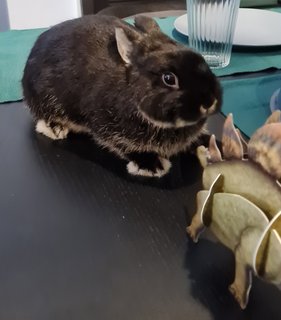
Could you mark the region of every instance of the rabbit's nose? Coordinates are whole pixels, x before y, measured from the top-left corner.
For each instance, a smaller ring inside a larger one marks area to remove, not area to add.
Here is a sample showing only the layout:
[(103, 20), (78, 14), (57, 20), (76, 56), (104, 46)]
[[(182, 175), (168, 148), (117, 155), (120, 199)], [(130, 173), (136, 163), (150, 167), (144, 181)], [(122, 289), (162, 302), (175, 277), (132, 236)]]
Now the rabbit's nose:
[(209, 114), (213, 113), (216, 109), (218, 100), (216, 99), (215, 98), (212, 104), (202, 104), (200, 107), (200, 112), (203, 114)]

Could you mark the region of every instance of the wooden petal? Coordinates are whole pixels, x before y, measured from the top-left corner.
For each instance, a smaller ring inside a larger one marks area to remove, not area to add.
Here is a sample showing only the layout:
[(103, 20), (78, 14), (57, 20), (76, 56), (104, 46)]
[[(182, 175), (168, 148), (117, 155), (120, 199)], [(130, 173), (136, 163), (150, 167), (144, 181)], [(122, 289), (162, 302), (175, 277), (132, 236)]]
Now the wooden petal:
[[(268, 223), (268, 219), (263, 211), (253, 203), (240, 195), (227, 193), (215, 193), (213, 201), (213, 208), (211, 229), (221, 242), (232, 250), (234, 251), (238, 244), (240, 243), (240, 239), (245, 229), (250, 228), (256, 228), (261, 230), (261, 235)], [(254, 248), (256, 248), (257, 242), (254, 244), (248, 245)]]
[(243, 157), (243, 149), (241, 141), (239, 135), (236, 130), (233, 123), (233, 118), (232, 114), (229, 114), (226, 119), (224, 124), (223, 131), (222, 140), (223, 158), (226, 159), (242, 159)]
[(197, 156), (199, 160), (202, 167), (205, 168), (208, 164), (209, 153), (207, 148), (204, 146), (199, 146), (196, 151), (197, 151)]
[(278, 233), (274, 228), (270, 233), (268, 249), (266, 262), (265, 265), (264, 279), (273, 283), (277, 284), (281, 283), (281, 239)]
[(268, 118), (265, 123), (265, 124), (276, 123), (281, 122), (281, 111), (279, 110), (275, 110)]
[(238, 134), (239, 135), (243, 150), (243, 155), (246, 155), (248, 152), (248, 144), (247, 142), (243, 137), (239, 129), (236, 128), (236, 130)]
[(216, 143), (216, 140), (215, 135), (211, 135), (209, 143), (208, 151), (209, 149), (210, 162), (217, 162), (222, 161), (222, 158), (221, 153)]
[[(255, 253), (255, 271), (259, 276), (265, 280), (273, 282), (278, 282), (281, 278), (281, 243), (280, 239), (281, 229), (281, 211), (278, 211), (275, 216), (269, 223), (263, 233), (257, 245)], [(274, 230), (274, 233), (271, 232)], [(278, 269), (279, 264), (280, 268)]]
[(239, 194), (251, 201), (265, 212), (271, 220), (281, 208), (281, 190), (280, 185), (258, 166), (251, 161), (232, 160), (230, 161), (226, 161), (214, 163), (206, 167), (203, 173), (203, 186), (205, 190), (208, 190), (218, 175), (222, 174), (224, 178), (224, 183), (223, 187), (224, 192), (235, 194)]
[(281, 123), (271, 123), (264, 126), (257, 130), (251, 138), (248, 145), (248, 157), (252, 160), (257, 163), (266, 171), (273, 177), (278, 180), (281, 179)]

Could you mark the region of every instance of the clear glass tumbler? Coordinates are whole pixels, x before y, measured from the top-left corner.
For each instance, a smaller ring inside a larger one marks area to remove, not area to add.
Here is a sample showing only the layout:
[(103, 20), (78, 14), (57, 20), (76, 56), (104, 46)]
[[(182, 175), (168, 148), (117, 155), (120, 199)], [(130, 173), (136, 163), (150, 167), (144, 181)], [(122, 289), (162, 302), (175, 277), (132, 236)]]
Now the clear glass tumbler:
[(189, 41), (189, 46), (202, 54), (209, 65), (212, 69), (226, 67), (230, 62), (233, 40), (236, 24), (240, 2), (240, 0), (186, 0), (187, 4), (188, 33)]

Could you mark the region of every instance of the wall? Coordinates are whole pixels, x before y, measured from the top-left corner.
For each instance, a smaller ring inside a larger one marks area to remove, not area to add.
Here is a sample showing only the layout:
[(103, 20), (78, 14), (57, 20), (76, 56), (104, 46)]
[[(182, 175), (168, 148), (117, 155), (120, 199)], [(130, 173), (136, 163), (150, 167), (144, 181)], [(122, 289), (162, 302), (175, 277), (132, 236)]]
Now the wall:
[(9, 24), (8, 13), (7, 4), (6, 0), (0, 0), (0, 31), (5, 31), (9, 29)]
[(75, 18), (81, 16), (81, 7), (80, 0), (6, 0), (8, 9), (8, 18), (11, 29), (24, 29), (35, 28), (48, 27), (55, 24), (68, 19)]

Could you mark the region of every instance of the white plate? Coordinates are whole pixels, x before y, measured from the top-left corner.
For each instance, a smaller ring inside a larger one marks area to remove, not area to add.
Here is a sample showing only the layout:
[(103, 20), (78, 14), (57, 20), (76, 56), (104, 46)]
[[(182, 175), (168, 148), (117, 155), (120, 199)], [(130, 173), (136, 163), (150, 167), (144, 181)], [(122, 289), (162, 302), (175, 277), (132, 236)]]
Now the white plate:
[[(239, 10), (237, 23), (234, 38), (233, 44), (241, 46), (272, 46), (281, 45), (281, 14), (276, 12), (266, 10), (258, 9), (250, 9), (240, 8)], [(188, 35), (187, 24), (187, 16), (186, 14), (177, 18), (174, 23), (174, 26), (177, 31), (185, 35)]]

